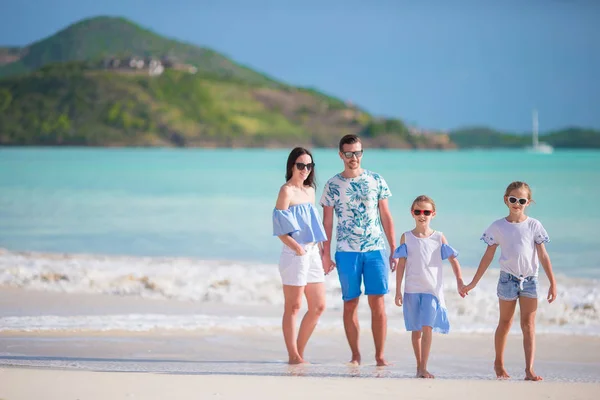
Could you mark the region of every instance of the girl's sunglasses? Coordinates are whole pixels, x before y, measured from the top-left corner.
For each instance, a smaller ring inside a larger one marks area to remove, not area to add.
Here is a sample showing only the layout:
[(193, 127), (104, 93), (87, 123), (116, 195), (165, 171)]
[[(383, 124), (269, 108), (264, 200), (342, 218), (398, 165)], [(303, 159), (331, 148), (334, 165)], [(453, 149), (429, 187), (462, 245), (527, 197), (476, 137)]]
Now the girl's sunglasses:
[(517, 198), (513, 196), (509, 196), (508, 199), (509, 203), (514, 204), (518, 202), (520, 205), (524, 205), (527, 204), (528, 200), (529, 199), (523, 198)]
[(433, 212), (432, 210), (424, 210), (414, 209), (413, 212), (414, 215), (417, 216), (421, 215), (422, 214), (426, 216), (430, 216)]
[(316, 163), (312, 163), (304, 164), (306, 163), (297, 162), (295, 164), (298, 170), (304, 170), (305, 168), (309, 171), (310, 171), (314, 168), (315, 164)]

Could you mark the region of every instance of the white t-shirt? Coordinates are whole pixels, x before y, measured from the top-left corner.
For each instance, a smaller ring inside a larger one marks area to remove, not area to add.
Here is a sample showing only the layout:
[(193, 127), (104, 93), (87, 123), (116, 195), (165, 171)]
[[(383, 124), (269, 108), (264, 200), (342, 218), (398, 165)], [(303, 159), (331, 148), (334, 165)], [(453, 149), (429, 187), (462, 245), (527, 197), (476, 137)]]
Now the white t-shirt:
[(333, 207), (337, 220), (336, 238), (337, 242), (336, 250), (343, 252), (365, 252), (377, 250), (382, 250), (386, 248), (384, 231), (381, 224), (379, 210), (379, 201), (390, 197), (391, 193), (385, 180), (378, 174), (364, 169), (362, 174), (354, 178), (345, 178), (339, 173), (327, 181), (320, 202), (321, 206)]
[(446, 308), (443, 292), (443, 282), (442, 239), (443, 235), (442, 232), (436, 231), (428, 237), (424, 238), (418, 238), (410, 230), (404, 233), (407, 251), (408, 252), (405, 270), (405, 293), (426, 293), (437, 297), (442, 307)]
[(482, 235), (481, 240), (490, 245), (499, 245), (501, 249), (501, 254), (499, 262), (501, 271), (509, 273), (517, 277), (521, 276), (526, 277), (538, 275), (538, 258), (536, 248), (536, 244), (546, 243), (550, 241), (547, 233), (540, 221), (530, 217), (524, 221), (519, 223), (513, 223), (509, 222), (504, 218), (497, 220), (490, 225)]

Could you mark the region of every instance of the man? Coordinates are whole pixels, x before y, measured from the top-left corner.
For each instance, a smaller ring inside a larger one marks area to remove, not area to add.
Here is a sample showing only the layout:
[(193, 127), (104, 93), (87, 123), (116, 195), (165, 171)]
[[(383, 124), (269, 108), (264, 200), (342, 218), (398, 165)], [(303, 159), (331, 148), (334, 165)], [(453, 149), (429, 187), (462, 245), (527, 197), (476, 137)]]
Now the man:
[[(388, 198), (391, 194), (386, 182), (379, 174), (360, 168), (363, 152), (362, 143), (356, 135), (346, 135), (339, 141), (339, 155), (344, 164), (344, 170), (327, 181), (320, 202), (324, 209), (323, 222), (328, 239), (324, 244), (322, 259), (325, 272), (328, 273), (337, 266), (344, 304), (343, 318), (345, 331), (352, 354), (351, 363), (357, 365), (361, 362), (359, 347), (359, 325), (357, 311), (363, 282), (371, 311), (373, 336), (375, 345), (375, 356), (378, 367), (388, 365), (383, 355), (387, 328), (387, 318), (385, 310), (384, 295), (388, 293), (388, 276), (385, 237), (390, 249), (389, 264), (391, 271), (395, 270), (397, 260), (393, 259), (395, 236), (392, 217), (388, 205)], [(337, 218), (337, 244), (334, 263), (331, 258), (331, 239), (334, 211)]]

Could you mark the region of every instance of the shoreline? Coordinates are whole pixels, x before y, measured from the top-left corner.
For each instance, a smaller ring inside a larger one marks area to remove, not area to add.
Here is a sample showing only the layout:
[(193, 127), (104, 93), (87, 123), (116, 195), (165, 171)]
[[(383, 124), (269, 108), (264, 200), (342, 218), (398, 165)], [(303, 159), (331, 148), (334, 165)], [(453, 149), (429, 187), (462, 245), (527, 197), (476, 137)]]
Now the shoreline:
[[(173, 332), (155, 331), (139, 333), (123, 332), (96, 332), (92, 334), (79, 332), (12, 334), (0, 334), (0, 369), (28, 367), (45, 369), (134, 373), (138, 372), (201, 375), (222, 374), (227, 375), (285, 376), (290, 374), (317, 377), (347, 377), (410, 378), (414, 376), (415, 362), (409, 335), (387, 334), (385, 357), (391, 365), (383, 368), (375, 366), (373, 341), (368, 330), (361, 331), (360, 347), (364, 363), (358, 367), (348, 366), (349, 352), (343, 332), (325, 332), (317, 327), (306, 350), (305, 358), (310, 364), (298, 366), (289, 366), (281, 332), (242, 331), (234, 333), (215, 330), (211, 332)], [(600, 383), (600, 338), (557, 335), (536, 335), (537, 347), (535, 369), (547, 382), (585, 382)], [(435, 335), (428, 369), (438, 378), (444, 380), (494, 380), (493, 363), (494, 351), (492, 334), (456, 334), (452, 335)], [(512, 375), (511, 383), (524, 378), (524, 360), (521, 335), (509, 335), (505, 354), (507, 371)]]
[[(0, 285), (0, 337), (5, 336), (67, 335), (72, 334), (87, 336), (120, 334), (129, 335), (159, 334), (172, 335), (203, 335), (217, 332), (235, 334), (241, 332), (279, 334), (283, 304), (247, 304), (146, 297), (142, 296), (101, 293), (69, 292), (36, 288), (22, 288)], [(538, 323), (536, 331), (537, 336), (560, 337), (574, 336), (600, 340), (600, 333), (591, 327), (567, 325), (545, 326)], [(333, 299), (320, 320), (319, 329), (326, 334), (343, 334), (341, 300)], [(493, 335), (495, 324), (473, 321), (471, 325), (465, 325), (458, 315), (451, 323), (450, 336)], [(390, 297), (386, 306), (388, 317), (388, 334), (406, 336), (401, 309), (389, 302), (394, 300)], [(370, 334), (370, 315), (365, 298), (360, 304), (358, 313), (362, 334)], [(519, 325), (514, 323), (508, 336), (521, 336)], [(306, 312), (306, 305), (303, 301), (299, 316)]]
[[(389, 318), (385, 354), (390, 366), (384, 368), (376, 367), (368, 313), (360, 312), (362, 365), (358, 367), (348, 366), (349, 351), (344, 334), (340, 311), (333, 311), (321, 320), (309, 342), (305, 356), (311, 365), (289, 366), (280, 327), (281, 307), (189, 302), (108, 295), (58, 293), (0, 288), (0, 321), (10, 315), (22, 315), (27, 329), (27, 317), (95, 315), (103, 320), (114, 314), (122, 314), (128, 323), (139, 324), (139, 316), (154, 313), (181, 317), (183, 323), (199, 314), (220, 317), (210, 326), (199, 325), (201, 330), (153, 329), (145, 331), (119, 330), (0, 332), (0, 383), (0, 399), (37, 398), (57, 399), (72, 398), (91, 400), (144, 398), (148, 399), (173, 397), (162, 390), (178, 393), (176, 398), (241, 398), (254, 391), (262, 399), (298, 396), (320, 398), (341, 397), (351, 399), (374, 395), (395, 396), (399, 391), (411, 398), (433, 399), (446, 398), (480, 399), (483, 393), (490, 394), (489, 400), (503, 400), (508, 386), (514, 398), (592, 399), (600, 388), (600, 336), (537, 333), (535, 371), (545, 379), (542, 383), (524, 382), (524, 358), (520, 331), (509, 335), (506, 351), (506, 368), (513, 378), (508, 381), (496, 381), (492, 366), (494, 356), (493, 333), (456, 333), (434, 335), (428, 370), (438, 378), (434, 380), (414, 379), (415, 362), (409, 333), (402, 331), (397, 315)], [(233, 329), (225, 325), (240, 318), (255, 318), (259, 321), (276, 321), (278, 326), (247, 325)]]

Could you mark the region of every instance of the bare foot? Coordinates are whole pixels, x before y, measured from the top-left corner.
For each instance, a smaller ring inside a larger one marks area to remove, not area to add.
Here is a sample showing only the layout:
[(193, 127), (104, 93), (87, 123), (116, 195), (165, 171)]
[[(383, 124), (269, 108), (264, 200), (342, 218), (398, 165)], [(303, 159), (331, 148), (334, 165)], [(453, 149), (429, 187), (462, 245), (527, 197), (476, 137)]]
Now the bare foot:
[(359, 366), (361, 362), (361, 358), (360, 354), (356, 355), (352, 355), (352, 359), (349, 361), (348, 365), (353, 366)]
[(510, 377), (503, 365), (504, 364), (494, 364), (494, 369), (498, 380), (499, 379), (510, 379)]
[(533, 371), (534, 370), (528, 371), (526, 369), (526, 375), (524, 379), (524, 380), (529, 381), (541, 381), (544, 379), (540, 376), (536, 375)]
[(378, 366), (379, 367), (393, 365), (389, 363), (384, 359), (383, 358), (381, 359), (376, 359), (376, 366)]
[(290, 357), (288, 363), (288, 364), (292, 365), (303, 364), (306, 362), (299, 356), (295, 356), (297, 357)]
[(431, 379), (435, 378), (434, 375), (430, 374), (427, 370), (418, 370), (417, 373), (416, 377), (419, 378)]

